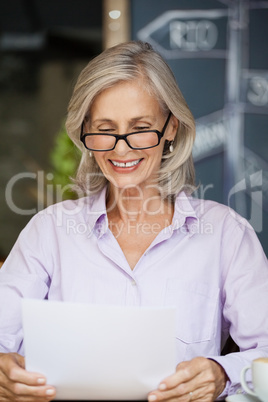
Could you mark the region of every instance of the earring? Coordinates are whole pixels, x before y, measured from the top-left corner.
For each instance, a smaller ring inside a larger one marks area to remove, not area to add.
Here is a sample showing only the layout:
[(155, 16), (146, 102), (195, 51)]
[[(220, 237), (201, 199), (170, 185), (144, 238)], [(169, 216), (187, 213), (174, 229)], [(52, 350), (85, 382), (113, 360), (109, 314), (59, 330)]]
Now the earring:
[(89, 154), (90, 159), (93, 155), (93, 152), (91, 150), (89, 153)]
[(174, 140), (170, 141), (169, 150), (171, 154), (174, 150), (173, 143), (175, 142), (173, 141)]

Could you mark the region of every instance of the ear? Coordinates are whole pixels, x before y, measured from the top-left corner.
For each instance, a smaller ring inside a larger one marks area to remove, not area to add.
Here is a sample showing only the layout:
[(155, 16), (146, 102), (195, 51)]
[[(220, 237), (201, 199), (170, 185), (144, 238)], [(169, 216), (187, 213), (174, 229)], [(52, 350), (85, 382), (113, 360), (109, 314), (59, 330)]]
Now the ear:
[(177, 118), (173, 115), (172, 115), (170, 119), (170, 121), (168, 127), (166, 138), (166, 140), (171, 141), (173, 141), (175, 137), (179, 126), (179, 122)]

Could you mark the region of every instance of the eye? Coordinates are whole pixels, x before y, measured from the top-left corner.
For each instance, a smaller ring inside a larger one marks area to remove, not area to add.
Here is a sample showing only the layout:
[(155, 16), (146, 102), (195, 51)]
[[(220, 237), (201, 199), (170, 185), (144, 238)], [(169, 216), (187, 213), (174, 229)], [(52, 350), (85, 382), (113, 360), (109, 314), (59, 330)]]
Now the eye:
[(137, 131), (147, 130), (151, 127), (145, 126), (137, 126), (133, 128)]
[(112, 132), (115, 130), (111, 128), (106, 128), (108, 129), (98, 129), (99, 132), (109, 132), (107, 133)]

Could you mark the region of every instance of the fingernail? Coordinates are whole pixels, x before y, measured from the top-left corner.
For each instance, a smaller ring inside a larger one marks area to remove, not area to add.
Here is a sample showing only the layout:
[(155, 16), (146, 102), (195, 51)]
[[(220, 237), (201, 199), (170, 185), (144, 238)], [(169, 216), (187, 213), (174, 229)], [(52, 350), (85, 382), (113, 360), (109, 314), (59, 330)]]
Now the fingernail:
[(159, 385), (159, 390), (163, 391), (167, 389), (167, 388), (166, 384), (162, 383)]
[(54, 389), (50, 389), (46, 390), (46, 395), (53, 395), (55, 393)]
[(44, 384), (46, 382), (45, 378), (38, 378), (37, 381), (38, 384)]
[(148, 401), (153, 402), (151, 401), (156, 401), (157, 400), (157, 396), (155, 395), (151, 395), (148, 397)]

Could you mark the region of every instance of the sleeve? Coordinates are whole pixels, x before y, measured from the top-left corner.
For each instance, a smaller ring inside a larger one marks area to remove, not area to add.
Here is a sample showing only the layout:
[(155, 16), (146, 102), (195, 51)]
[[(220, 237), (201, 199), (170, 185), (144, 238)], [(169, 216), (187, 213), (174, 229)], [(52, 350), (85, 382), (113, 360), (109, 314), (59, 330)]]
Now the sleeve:
[(13, 352), (24, 354), (23, 345), (23, 335), (21, 317), (21, 298), (37, 298), (42, 299), (46, 298), (50, 281), (50, 277), (47, 268), (50, 264), (49, 259), (49, 254), (47, 242), (47, 235), (45, 218), (42, 214), (38, 214), (32, 219), (20, 234), (9, 256), (0, 270), (0, 352), (4, 353)]
[(243, 367), (250, 364), (253, 359), (260, 357), (268, 357), (268, 269), (267, 260), (259, 241), (253, 229), (246, 220), (240, 217), (233, 219), (228, 219), (225, 225), (221, 248), (222, 274), (222, 295), (221, 295), (223, 310), (223, 327), (227, 328), (233, 339), (239, 347), (240, 352), (236, 353), (231, 353), (225, 356), (210, 356), (208, 357), (218, 362), (225, 370), (229, 378), (228, 384), (219, 399), (223, 399), (228, 395), (242, 392), (240, 382), (240, 373)]

